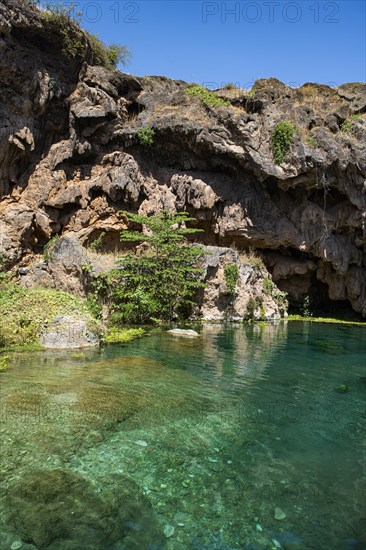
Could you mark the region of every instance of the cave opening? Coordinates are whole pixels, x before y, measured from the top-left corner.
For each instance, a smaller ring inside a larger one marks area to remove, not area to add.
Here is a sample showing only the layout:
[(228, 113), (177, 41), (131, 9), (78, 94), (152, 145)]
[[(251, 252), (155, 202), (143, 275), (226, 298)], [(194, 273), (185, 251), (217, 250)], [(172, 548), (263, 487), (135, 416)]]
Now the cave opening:
[[(354, 311), (348, 300), (332, 300), (329, 296), (329, 290), (328, 285), (319, 280), (314, 272), (310, 278), (310, 286), (307, 292), (299, 299), (294, 299), (290, 294), (288, 295), (289, 305), (289, 314), (297, 314), (310, 315), (315, 317), (336, 318), (340, 318), (361, 321), (361, 316)], [(277, 285), (281, 288), (281, 282)]]
[(135, 120), (145, 109), (145, 106), (137, 102), (132, 100), (128, 106), (127, 107), (128, 117), (129, 121)]

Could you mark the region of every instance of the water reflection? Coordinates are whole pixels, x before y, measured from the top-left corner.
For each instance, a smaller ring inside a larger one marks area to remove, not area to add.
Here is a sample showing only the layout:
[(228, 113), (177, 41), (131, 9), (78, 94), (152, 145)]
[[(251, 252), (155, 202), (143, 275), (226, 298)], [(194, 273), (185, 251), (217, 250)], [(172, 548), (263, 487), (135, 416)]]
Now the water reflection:
[[(205, 325), (198, 339), (178, 339), (159, 331), (125, 346), (115, 346), (77, 358), (67, 353), (14, 354), (9, 370), (1, 374), (0, 417), (2, 464), (2, 498), (0, 502), (0, 547), (8, 548), (22, 536), (25, 548), (76, 549), (148, 548), (149, 542), (170, 550), (189, 548), (271, 548), (274, 540), (284, 548), (347, 548), (348, 539), (354, 539), (353, 548), (364, 548), (365, 486), (365, 401), (364, 364), (366, 337), (363, 329), (282, 323), (263, 325)], [(344, 395), (334, 390), (343, 383), (352, 389)], [(275, 519), (277, 507), (285, 514), (282, 520)], [(81, 521), (70, 521), (71, 512)], [(54, 531), (48, 527), (51, 522), (59, 527)], [(103, 520), (108, 509), (109, 521)]]

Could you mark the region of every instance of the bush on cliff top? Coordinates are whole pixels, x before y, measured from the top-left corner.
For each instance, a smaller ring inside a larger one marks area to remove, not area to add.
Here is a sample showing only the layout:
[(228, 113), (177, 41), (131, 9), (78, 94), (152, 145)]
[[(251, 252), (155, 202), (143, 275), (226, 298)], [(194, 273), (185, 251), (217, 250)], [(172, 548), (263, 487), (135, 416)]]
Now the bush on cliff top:
[(90, 33), (86, 32), (86, 34), (93, 52), (93, 59), (92, 64), (102, 66), (110, 70), (114, 70), (119, 63), (126, 65), (131, 55), (130, 50), (125, 46), (114, 44), (107, 46), (96, 36)]
[(201, 100), (202, 104), (208, 107), (214, 108), (222, 106), (230, 106), (230, 103), (224, 100), (216, 95), (211, 91), (204, 87), (197, 85), (189, 87), (186, 91), (191, 96), (197, 97)]
[[(60, 1), (58, 2), (46, 2), (44, 8), (41, 13), (51, 30), (62, 37), (62, 53), (66, 56), (71, 58), (84, 57), (87, 52), (89, 43), (92, 54), (92, 59), (91, 64), (102, 66), (109, 70), (114, 70), (119, 63), (126, 65), (132, 52), (125, 46), (117, 44), (108, 46), (95, 35), (83, 30), (80, 25), (81, 17), (82, 13), (77, 10), (78, 3), (65, 3)], [(28, 4), (34, 7), (40, 5), (40, 0), (27, 0)]]

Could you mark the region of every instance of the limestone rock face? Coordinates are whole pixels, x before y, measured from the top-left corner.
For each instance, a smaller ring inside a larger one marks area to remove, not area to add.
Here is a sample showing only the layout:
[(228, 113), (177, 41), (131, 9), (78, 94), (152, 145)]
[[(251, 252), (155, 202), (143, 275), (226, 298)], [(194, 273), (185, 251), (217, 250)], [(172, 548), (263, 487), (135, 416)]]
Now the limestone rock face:
[[(18, 0), (3, 0), (0, 6), (0, 88), (0, 242), (2, 263), (9, 268), (19, 265), (26, 267), (54, 235), (73, 237), (85, 246), (105, 231), (105, 247), (111, 251), (120, 246), (118, 233), (126, 226), (117, 212), (124, 209), (151, 215), (162, 209), (187, 210), (198, 219), (197, 226), (205, 231), (198, 236), (204, 245), (243, 250), (255, 249), (264, 261), (270, 279), (295, 302), (301, 302), (307, 294), (317, 301), (347, 301), (356, 312), (366, 316), (366, 85), (351, 82), (336, 88), (311, 83), (294, 90), (275, 79), (257, 81), (251, 93), (237, 89), (214, 91), (231, 104), (213, 109), (186, 93), (187, 83), (162, 77), (139, 77), (88, 65), (89, 57), (70, 59), (62, 55), (62, 34), (52, 33), (39, 10), (28, 8)], [(274, 163), (271, 143), (274, 126), (285, 118), (298, 127), (290, 150), (280, 166)], [(140, 143), (138, 131), (148, 127), (155, 129), (154, 142), (150, 147)], [(249, 274), (244, 264), (240, 269), (240, 280), (254, 284), (255, 272)], [(239, 289), (234, 306), (235, 316), (240, 316), (245, 306), (239, 306)], [(204, 298), (217, 302), (209, 293)]]
[[(205, 274), (206, 286), (203, 293), (201, 312), (204, 319), (211, 321), (241, 321), (245, 319), (258, 319), (276, 320), (286, 315), (287, 302), (284, 296), (271, 281), (271, 277), (261, 260), (246, 257), (242, 257), (236, 252), (229, 248), (207, 246), (206, 249), (208, 253), (205, 259)], [(229, 289), (224, 270), (227, 265), (235, 265), (237, 269), (237, 281), (233, 290)]]
[(86, 320), (81, 319), (77, 319), (71, 316), (65, 315), (61, 315), (54, 318), (47, 328), (42, 333), (39, 340), (41, 345), (48, 349), (74, 349), (90, 347), (94, 347), (99, 345), (99, 337), (89, 329)]

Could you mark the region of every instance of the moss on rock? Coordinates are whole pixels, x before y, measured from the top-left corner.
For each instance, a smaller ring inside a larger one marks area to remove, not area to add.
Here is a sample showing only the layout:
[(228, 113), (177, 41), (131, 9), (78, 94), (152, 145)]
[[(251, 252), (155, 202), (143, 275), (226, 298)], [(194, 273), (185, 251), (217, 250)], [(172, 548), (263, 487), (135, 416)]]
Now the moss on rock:
[(85, 301), (64, 291), (42, 288), (25, 289), (4, 275), (0, 280), (0, 347), (7, 347), (34, 344), (38, 343), (41, 332), (45, 331), (57, 316), (70, 316), (85, 322), (89, 330), (97, 334), (101, 333), (101, 327), (88, 310)]

